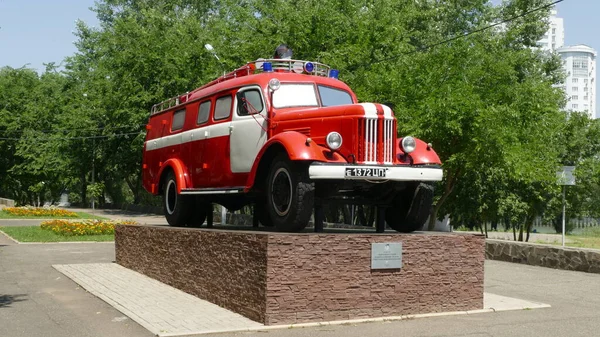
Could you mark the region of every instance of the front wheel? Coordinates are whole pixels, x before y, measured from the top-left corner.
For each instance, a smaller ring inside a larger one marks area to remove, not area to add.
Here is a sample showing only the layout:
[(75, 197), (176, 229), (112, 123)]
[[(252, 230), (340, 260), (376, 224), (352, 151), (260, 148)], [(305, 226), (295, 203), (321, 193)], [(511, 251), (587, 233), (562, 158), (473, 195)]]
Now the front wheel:
[(254, 213), (255, 211), (254, 217), (255, 215), (262, 226), (266, 227), (273, 227), (274, 225), (270, 217), (269, 212), (266, 206), (266, 200), (260, 199), (254, 206)]
[(276, 157), (271, 166), (267, 180), (267, 198), (265, 206), (272, 224), (276, 228), (280, 231), (287, 232), (297, 232), (303, 230), (307, 225), (312, 214), (314, 203), (314, 183), (311, 182), (308, 175), (308, 167), (300, 163), (290, 161), (286, 155), (280, 155)]
[(434, 189), (433, 185), (425, 183), (421, 183), (414, 187), (409, 187), (405, 190), (401, 192), (393, 199), (392, 204), (386, 211), (385, 218), (387, 224), (393, 229), (399, 232), (409, 233), (421, 229), (431, 213), (433, 202)]
[(166, 176), (163, 187), (163, 208), (166, 220), (170, 226), (177, 226), (179, 227), (187, 225), (190, 218), (192, 208), (191, 208), (193, 200), (188, 197), (178, 193), (177, 183), (173, 172), (169, 171)]

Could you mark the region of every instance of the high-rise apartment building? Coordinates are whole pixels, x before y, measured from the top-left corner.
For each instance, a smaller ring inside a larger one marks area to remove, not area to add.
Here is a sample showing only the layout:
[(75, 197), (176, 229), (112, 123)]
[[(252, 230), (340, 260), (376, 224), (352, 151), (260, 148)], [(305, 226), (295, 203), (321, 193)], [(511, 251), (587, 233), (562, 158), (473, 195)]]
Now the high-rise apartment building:
[(568, 99), (565, 109), (572, 111), (587, 112), (591, 118), (595, 118), (596, 114), (596, 60), (597, 52), (592, 48), (585, 45), (564, 46), (556, 50), (563, 60), (563, 66), (567, 75), (565, 83), (565, 90)]
[(567, 97), (567, 103), (564, 110), (570, 111), (587, 112), (591, 118), (596, 118), (596, 51), (592, 48), (583, 44), (571, 46), (564, 46), (565, 40), (565, 32), (563, 19), (558, 17), (556, 10), (552, 10), (549, 19), (549, 27), (542, 39), (538, 41), (538, 47), (543, 50), (556, 53), (563, 59), (563, 67), (567, 75), (564, 86)]
[(557, 11), (552, 9), (549, 19), (549, 26), (548, 30), (542, 38), (542, 39), (538, 41), (538, 45), (541, 49), (553, 52), (564, 45), (565, 35), (564, 27), (564, 23), (562, 18), (557, 17)]

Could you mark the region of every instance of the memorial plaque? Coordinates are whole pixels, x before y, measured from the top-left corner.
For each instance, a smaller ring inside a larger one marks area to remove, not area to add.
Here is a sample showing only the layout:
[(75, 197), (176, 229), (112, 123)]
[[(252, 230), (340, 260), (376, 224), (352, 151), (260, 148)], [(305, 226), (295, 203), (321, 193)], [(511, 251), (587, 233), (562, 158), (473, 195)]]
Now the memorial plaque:
[(371, 269), (402, 269), (402, 243), (372, 243), (371, 258)]

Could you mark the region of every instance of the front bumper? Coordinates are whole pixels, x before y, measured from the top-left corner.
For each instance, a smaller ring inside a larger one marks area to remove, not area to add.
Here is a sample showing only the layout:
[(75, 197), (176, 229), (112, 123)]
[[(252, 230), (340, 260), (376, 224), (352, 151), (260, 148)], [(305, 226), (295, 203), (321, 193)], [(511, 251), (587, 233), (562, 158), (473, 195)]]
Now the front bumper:
[[(443, 176), (443, 171), (440, 167), (434, 166), (394, 166), (372, 165), (332, 164), (314, 163), (309, 166), (309, 175), (310, 179), (351, 180), (367, 180), (371, 181), (375, 180), (382, 181), (441, 181)], [(385, 176), (370, 176), (369, 177), (368, 172), (377, 172), (381, 175), (382, 169), (385, 171)], [(349, 174), (356, 174), (358, 169), (360, 173), (367, 172), (365, 175), (358, 176), (354, 175), (350, 176)]]

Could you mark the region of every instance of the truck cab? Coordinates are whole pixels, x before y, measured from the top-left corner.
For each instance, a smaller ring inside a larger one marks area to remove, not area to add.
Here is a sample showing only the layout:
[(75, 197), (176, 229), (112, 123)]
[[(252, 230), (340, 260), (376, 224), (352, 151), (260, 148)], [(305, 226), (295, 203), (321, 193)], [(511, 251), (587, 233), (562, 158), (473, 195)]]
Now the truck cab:
[(398, 137), (395, 115), (388, 106), (374, 103), (359, 103), (353, 91), (339, 79), (337, 70), (321, 63), (288, 59), (261, 59), (249, 63), (199, 88), (154, 105), (150, 113), (143, 156), (143, 187), (153, 195), (162, 195), (165, 215), (171, 226), (201, 226), (214, 202), (233, 210), (252, 204), (260, 224), (282, 231), (300, 231), (306, 227), (316, 204), (338, 202), (376, 205), (385, 211), (385, 220), (390, 227), (401, 232), (409, 232), (419, 229), (427, 219), (433, 200), (433, 182), (442, 179), (441, 162), (431, 145), (410, 136)]

